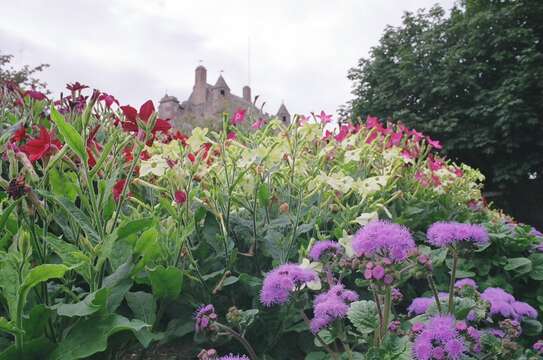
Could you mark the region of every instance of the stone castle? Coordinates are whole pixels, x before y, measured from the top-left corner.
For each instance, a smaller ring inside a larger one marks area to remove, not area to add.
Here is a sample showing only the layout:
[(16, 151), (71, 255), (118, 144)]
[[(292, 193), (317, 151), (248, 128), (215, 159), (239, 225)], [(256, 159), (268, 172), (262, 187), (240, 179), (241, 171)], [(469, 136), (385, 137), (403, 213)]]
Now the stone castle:
[[(254, 119), (263, 118), (268, 119), (272, 117), (269, 113), (264, 113), (255, 106), (251, 94), (251, 88), (245, 85), (242, 90), (242, 98), (232, 93), (221, 73), (214, 86), (207, 83), (207, 69), (201, 65), (195, 69), (195, 81), (192, 92), (187, 100), (180, 103), (177, 98), (166, 94), (160, 101), (158, 112), (161, 119), (169, 119), (175, 127), (185, 132), (189, 132), (193, 128), (197, 126), (218, 129), (221, 125), (221, 119), (224, 112), (232, 113), (241, 108), (246, 109), (249, 116)], [(288, 125), (291, 120), (291, 116), (284, 104), (282, 104), (275, 116)]]

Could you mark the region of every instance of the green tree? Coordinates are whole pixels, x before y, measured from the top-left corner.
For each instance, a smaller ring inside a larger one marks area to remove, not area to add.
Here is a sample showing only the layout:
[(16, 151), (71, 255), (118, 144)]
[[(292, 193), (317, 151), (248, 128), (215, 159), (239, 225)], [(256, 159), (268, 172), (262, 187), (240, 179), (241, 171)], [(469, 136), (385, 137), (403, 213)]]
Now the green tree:
[(41, 72), (50, 66), (47, 64), (43, 64), (33, 67), (26, 65), (19, 69), (15, 69), (11, 64), (13, 60), (13, 55), (0, 53), (0, 85), (4, 82), (13, 82), (23, 88), (32, 88), (43, 92), (48, 93), (47, 84), (35, 77), (36, 73)]
[(448, 16), (440, 6), (414, 13), (405, 13), (400, 27), (387, 27), (378, 45), (371, 50), (369, 57), (360, 59), (357, 65), (349, 71), (348, 78), (354, 82), (353, 93), (355, 97), (347, 107), (356, 117), (370, 114), (393, 120), (399, 120), (444, 141), (445, 149), (449, 156), (481, 169), (487, 177), (488, 190), (509, 190), (535, 176), (543, 178), (543, 43), (543, 0), (466, 0), (454, 7)]

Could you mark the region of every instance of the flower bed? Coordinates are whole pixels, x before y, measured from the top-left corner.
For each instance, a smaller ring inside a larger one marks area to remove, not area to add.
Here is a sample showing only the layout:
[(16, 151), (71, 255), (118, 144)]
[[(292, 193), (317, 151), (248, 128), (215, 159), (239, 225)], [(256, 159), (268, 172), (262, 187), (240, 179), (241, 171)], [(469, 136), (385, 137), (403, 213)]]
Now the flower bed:
[(0, 359), (21, 356), (55, 359), (77, 359), (189, 343), (191, 356), (201, 359), (229, 358), (274, 359), (437, 359), (536, 358), (542, 351), (538, 311), (543, 305), (543, 235), (486, 205), (481, 196), (482, 174), (464, 164), (456, 164), (439, 154), (441, 143), (401, 124), (386, 124), (371, 116), (363, 125), (330, 125), (331, 115), (296, 116), (289, 127), (276, 120), (255, 119), (243, 111), (224, 116), (220, 132), (196, 127), (189, 136), (173, 129), (167, 120), (159, 119), (150, 100), (138, 109), (120, 105), (114, 97), (76, 83), (69, 86), (70, 95), (54, 102), (34, 90), (25, 92), (7, 83), (1, 88), (0, 107), (2, 159), (0, 165), (0, 271), (1, 317)]

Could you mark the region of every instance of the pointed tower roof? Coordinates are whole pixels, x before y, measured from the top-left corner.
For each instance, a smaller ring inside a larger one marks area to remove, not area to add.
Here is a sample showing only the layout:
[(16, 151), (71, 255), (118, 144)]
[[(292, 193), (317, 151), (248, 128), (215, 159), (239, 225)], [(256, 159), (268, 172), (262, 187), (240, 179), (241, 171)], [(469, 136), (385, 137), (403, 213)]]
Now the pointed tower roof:
[(227, 88), (229, 91), (230, 89), (226, 83), (222, 75), (220, 75), (215, 84), (214, 87), (219, 88)]
[(170, 96), (166, 93), (159, 102), (162, 103), (172, 101), (177, 102), (179, 103), (178, 99), (174, 96)]
[(290, 115), (290, 114), (287, 109), (285, 105), (284, 104), (283, 102), (277, 112), (277, 115), (285, 113)]

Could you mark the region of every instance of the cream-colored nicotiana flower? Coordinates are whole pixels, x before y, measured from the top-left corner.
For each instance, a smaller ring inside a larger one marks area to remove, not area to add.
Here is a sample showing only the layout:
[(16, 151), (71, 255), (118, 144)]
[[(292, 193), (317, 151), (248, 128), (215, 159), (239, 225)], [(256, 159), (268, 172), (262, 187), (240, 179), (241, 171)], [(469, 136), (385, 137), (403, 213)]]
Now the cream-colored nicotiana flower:
[[(323, 269), (322, 263), (318, 262), (310, 262), (310, 260), (306, 258), (304, 258), (300, 264), (300, 267), (313, 270), (318, 273), (322, 272), (322, 267)], [(322, 289), (322, 285), (319, 277), (318, 276), (317, 279), (313, 281), (306, 283), (307, 287), (311, 290), (317, 291)]]
[(345, 253), (348, 257), (352, 257), (356, 255), (355, 254), (354, 251), (352, 247), (352, 243), (353, 235), (349, 235), (345, 230), (343, 230), (343, 234), (341, 238), (337, 240), (344, 248), (345, 249)]
[(354, 218), (354, 222), (358, 223), (360, 226), (364, 226), (368, 224), (370, 222), (378, 219), (378, 213), (376, 212), (372, 212), (368, 213), (363, 213), (359, 215), (355, 220)]
[(306, 141), (311, 142), (322, 137), (322, 130), (319, 125), (320, 124), (314, 123), (306, 123), (306, 124), (298, 129), (298, 131), (302, 138)]
[(162, 156), (158, 155), (154, 155), (147, 160), (142, 160), (140, 167), (140, 178), (151, 174), (158, 176), (162, 176), (169, 167), (166, 160)]
[(158, 145), (160, 149), (160, 153), (166, 158), (168, 158), (172, 160), (177, 160), (181, 159), (182, 153), (181, 147), (182, 145), (177, 141), (172, 141), (166, 144), (162, 144)]
[(197, 127), (192, 130), (192, 135), (187, 139), (187, 143), (189, 144), (190, 149), (194, 152), (200, 149), (201, 145), (210, 141), (207, 137), (208, 129), (206, 128), (203, 129), (199, 127)]
[(349, 191), (352, 187), (354, 183), (354, 179), (352, 177), (343, 175), (342, 173), (335, 173), (329, 176), (321, 172), (318, 178), (321, 182), (328, 185), (333, 189), (340, 192), (345, 193)]
[(384, 175), (382, 176), (376, 176), (368, 178), (361, 180), (359, 179), (353, 183), (353, 189), (362, 196), (366, 196), (370, 195), (379, 190), (387, 184), (389, 176)]
[(350, 150), (345, 152), (344, 156), (345, 160), (345, 162), (349, 162), (353, 161), (355, 162), (359, 162), (361, 158), (362, 149), (357, 149), (353, 150)]

